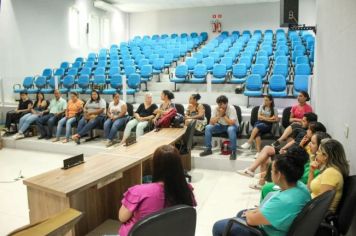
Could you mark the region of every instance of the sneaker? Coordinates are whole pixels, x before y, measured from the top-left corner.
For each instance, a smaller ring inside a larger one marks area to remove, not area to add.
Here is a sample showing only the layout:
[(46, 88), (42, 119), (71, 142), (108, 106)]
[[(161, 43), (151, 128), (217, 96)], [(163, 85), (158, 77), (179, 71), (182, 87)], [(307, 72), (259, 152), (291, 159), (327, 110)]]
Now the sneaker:
[(25, 135), (23, 134), (17, 133), (15, 136), (15, 140), (17, 140), (25, 138)]
[(241, 175), (243, 175), (249, 177), (254, 177), (254, 172), (251, 171), (247, 168), (243, 170), (238, 170), (237, 173)]
[(112, 141), (108, 141), (106, 145), (106, 147), (109, 147), (113, 145), (115, 143)]
[(260, 153), (261, 152), (257, 152), (254, 157), (254, 159), (257, 159)]
[(281, 145), (279, 141), (278, 140), (274, 142), (270, 145), (273, 147), (277, 147)]
[(242, 145), (241, 146), (242, 149), (249, 149), (251, 146), (251, 144), (247, 142)]
[(42, 136), (42, 135), (37, 138), (39, 139), (44, 139), (45, 137), (46, 136)]
[(207, 149), (202, 152), (200, 154), (201, 157), (205, 156), (210, 155), (212, 154), (212, 150), (211, 149)]
[(236, 152), (232, 151), (230, 155), (230, 160), (236, 160)]

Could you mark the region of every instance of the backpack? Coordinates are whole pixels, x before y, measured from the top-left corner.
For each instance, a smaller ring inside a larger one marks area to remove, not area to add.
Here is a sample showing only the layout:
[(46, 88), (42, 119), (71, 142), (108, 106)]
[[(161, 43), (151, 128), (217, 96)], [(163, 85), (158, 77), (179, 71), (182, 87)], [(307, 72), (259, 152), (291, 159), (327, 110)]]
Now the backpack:
[(172, 108), (167, 114), (161, 116), (155, 123), (155, 128), (169, 128), (172, 121), (177, 114), (177, 112), (176, 108)]

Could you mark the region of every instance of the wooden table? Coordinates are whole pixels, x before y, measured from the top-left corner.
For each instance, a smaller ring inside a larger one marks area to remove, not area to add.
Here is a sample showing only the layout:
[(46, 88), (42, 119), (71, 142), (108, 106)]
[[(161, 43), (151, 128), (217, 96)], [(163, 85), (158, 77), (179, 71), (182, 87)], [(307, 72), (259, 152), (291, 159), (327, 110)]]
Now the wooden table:
[(123, 193), (131, 186), (141, 183), (143, 175), (149, 164), (154, 151), (160, 146), (166, 144), (172, 144), (179, 140), (185, 132), (185, 128), (170, 128), (168, 129), (163, 129), (158, 132), (150, 132), (137, 139), (137, 143), (127, 147), (123, 146), (107, 150), (102, 153), (97, 154), (87, 159), (85, 163), (69, 169), (65, 170), (59, 168), (24, 180), (24, 183), (27, 187), (30, 221), (31, 224), (44, 220), (68, 208), (73, 208), (83, 212), (83, 217), (72, 231), (67, 235), (84, 235), (94, 229), (108, 218), (117, 219), (117, 215)]

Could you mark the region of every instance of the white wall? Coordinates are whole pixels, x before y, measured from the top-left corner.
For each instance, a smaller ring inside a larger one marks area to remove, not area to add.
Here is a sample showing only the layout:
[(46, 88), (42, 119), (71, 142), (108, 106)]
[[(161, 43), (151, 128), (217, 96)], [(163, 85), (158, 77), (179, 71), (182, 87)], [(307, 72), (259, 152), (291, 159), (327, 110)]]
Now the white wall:
[[(58, 68), (62, 61), (67, 61), (72, 62), (78, 56), (86, 56), (89, 51), (98, 51), (98, 49), (88, 47), (88, 38), (86, 32), (86, 23), (88, 22), (89, 14), (93, 13), (101, 17), (105, 16), (111, 20), (111, 34), (110, 41), (116, 43), (127, 40), (127, 14), (119, 11), (115, 14), (99, 10), (93, 7), (93, 0), (66, 0), (54, 1), (32, 0), (13, 0), (9, 1), (2, 1), (0, 16), (0, 77), (3, 79), (5, 91), (5, 101), (9, 103), (14, 101), (14, 96), (12, 93), (12, 86), (16, 83), (22, 83), (23, 78), (27, 76), (41, 74), (44, 67)], [(73, 49), (69, 43), (69, 7), (75, 6), (79, 10), (80, 26), (80, 41), (79, 48)]]
[[(280, 2), (273, 2), (271, 3), (244, 4), (212, 7), (178, 9), (137, 13), (130, 14), (130, 37), (148, 34), (148, 35), (178, 32), (199, 32), (206, 31), (211, 33), (210, 23), (213, 14), (222, 14), (222, 23), (223, 29), (228, 31), (250, 29), (250, 30), (259, 29), (274, 29), (279, 28)], [(300, 23), (315, 24), (315, 0), (300, 0), (299, 6), (300, 8)]]
[[(356, 5), (356, 0), (317, 0), (317, 38), (316, 59), (317, 63), (315, 68), (316, 74), (314, 82), (313, 91), (316, 103), (316, 111), (319, 115), (322, 122), (325, 123), (331, 135), (342, 143), (346, 151), (347, 157), (350, 161), (352, 174), (356, 174), (356, 130), (355, 119), (356, 115), (355, 104), (356, 79), (355, 60), (356, 47), (355, 43), (356, 35), (356, 17), (355, 13)], [(344, 134), (344, 124), (348, 124), (350, 128), (348, 139)], [(348, 235), (356, 235), (356, 224), (354, 224), (353, 231)]]

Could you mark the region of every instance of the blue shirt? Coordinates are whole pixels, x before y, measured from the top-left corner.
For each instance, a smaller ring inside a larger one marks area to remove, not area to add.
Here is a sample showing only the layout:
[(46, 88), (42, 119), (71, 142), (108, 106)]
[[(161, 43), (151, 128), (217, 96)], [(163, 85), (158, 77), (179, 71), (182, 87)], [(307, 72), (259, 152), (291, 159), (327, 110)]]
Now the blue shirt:
[(265, 201), (261, 202), (260, 210), (263, 216), (269, 221), (271, 225), (266, 225), (260, 226), (268, 235), (273, 236), (285, 236), (294, 220), (299, 213), (306, 204), (311, 200), (311, 196), (305, 184), (299, 181), (298, 181), (295, 187), (282, 191), (270, 193), (271, 197), (266, 197)]

